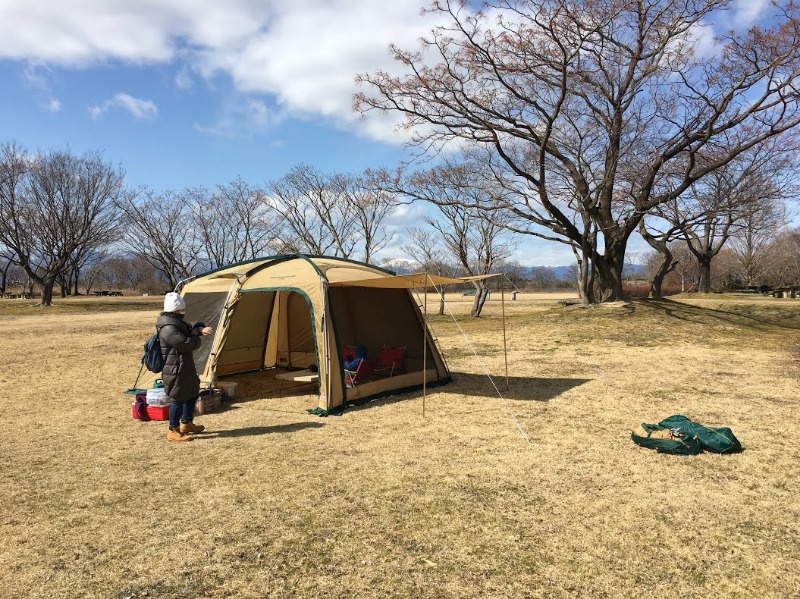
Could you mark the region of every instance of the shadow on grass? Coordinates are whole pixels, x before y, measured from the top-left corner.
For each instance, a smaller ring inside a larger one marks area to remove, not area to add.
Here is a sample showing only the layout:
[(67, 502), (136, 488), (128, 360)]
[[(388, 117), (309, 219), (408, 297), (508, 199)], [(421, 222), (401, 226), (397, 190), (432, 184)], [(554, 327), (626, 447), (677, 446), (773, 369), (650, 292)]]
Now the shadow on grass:
[[(525, 401), (549, 401), (569, 390), (592, 380), (579, 378), (546, 378), (524, 377), (509, 377), (509, 389), (505, 387), (505, 375), (495, 374), (492, 379), (503, 397), (507, 399)], [(488, 377), (480, 374), (451, 372), (453, 381), (443, 386), (429, 387), (427, 393), (431, 395), (441, 392), (491, 398), (498, 398), (498, 394)], [(389, 405), (403, 401), (421, 399), (422, 390), (415, 390), (407, 393), (372, 399), (362, 404), (349, 404), (347, 410), (367, 409), (373, 406)]]
[(289, 424), (271, 426), (249, 427), (227, 430), (213, 431), (209, 434), (203, 435), (198, 435), (196, 439), (223, 437), (239, 437), (283, 433), (289, 433), (310, 428), (319, 428), (324, 426), (324, 422), (298, 422)]
[(763, 331), (776, 328), (800, 330), (800, 324), (783, 321), (778, 321), (740, 312), (696, 306), (667, 299), (656, 300), (652, 299), (640, 299), (627, 306), (630, 310), (634, 310), (636, 303), (641, 303), (655, 309), (663, 311), (666, 316), (689, 322), (707, 322), (712, 319), (727, 323)]
[(492, 379), (497, 390), (486, 375), (454, 372), (452, 384), (445, 389), (449, 392), (458, 392), (462, 389), (466, 395), (473, 395), (487, 397), (498, 397), (498, 390), (503, 397), (507, 399), (526, 401), (548, 401), (557, 397), (565, 392), (591, 381), (593, 379), (577, 378), (546, 378), (509, 376), (508, 381), (508, 388), (506, 388), (506, 379), (503, 373), (492, 373)]

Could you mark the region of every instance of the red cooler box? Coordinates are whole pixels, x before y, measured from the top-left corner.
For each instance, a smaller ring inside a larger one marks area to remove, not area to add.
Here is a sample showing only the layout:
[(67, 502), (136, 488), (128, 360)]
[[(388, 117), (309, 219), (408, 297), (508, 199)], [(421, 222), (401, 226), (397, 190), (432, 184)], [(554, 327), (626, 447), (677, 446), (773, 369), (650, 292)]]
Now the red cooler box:
[[(157, 420), (164, 421), (169, 419), (169, 411), (170, 407), (169, 405), (161, 406), (146, 405), (146, 410), (148, 415), (151, 420)], [(137, 402), (131, 404), (131, 413), (133, 419), (138, 419), (136, 404)], [(145, 400), (143, 396), (141, 400)], [(137, 399), (139, 395), (137, 394)]]

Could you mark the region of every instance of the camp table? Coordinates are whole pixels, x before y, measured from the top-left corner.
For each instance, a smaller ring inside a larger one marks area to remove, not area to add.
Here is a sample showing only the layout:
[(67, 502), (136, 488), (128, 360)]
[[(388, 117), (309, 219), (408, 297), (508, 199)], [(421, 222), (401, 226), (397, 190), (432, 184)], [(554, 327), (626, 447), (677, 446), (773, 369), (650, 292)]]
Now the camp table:
[(274, 378), (278, 380), (299, 383), (307, 383), (311, 385), (319, 382), (319, 376), (317, 372), (313, 372), (309, 370), (302, 370), (300, 371), (291, 371), (278, 374)]

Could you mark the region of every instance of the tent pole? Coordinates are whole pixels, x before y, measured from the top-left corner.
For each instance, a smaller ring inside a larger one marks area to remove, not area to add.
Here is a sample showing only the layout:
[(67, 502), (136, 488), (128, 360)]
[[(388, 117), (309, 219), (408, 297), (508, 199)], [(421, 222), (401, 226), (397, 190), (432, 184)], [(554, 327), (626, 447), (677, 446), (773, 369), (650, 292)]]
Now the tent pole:
[(424, 323), (423, 346), (423, 400), (422, 404), (423, 410), (423, 418), (425, 418), (426, 396), (427, 368), (427, 335), (428, 331), (427, 320), (427, 297), (428, 277), (428, 273), (426, 269), (425, 274), (424, 296), (423, 319)]
[(508, 360), (507, 355), (506, 326), (505, 306), (504, 299), (504, 287), (505, 287), (503, 278), (505, 276), (504, 273), (502, 278), (501, 276), (501, 297), (502, 317), (503, 339), (504, 353), (505, 367), (506, 389), (509, 390)]

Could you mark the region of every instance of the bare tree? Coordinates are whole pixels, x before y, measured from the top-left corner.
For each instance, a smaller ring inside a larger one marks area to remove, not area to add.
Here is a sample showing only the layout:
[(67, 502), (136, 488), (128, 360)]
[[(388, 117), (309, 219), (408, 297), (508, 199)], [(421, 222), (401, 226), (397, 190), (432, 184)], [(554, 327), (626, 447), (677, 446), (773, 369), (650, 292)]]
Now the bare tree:
[(393, 236), (385, 229), (384, 222), (389, 213), (397, 204), (396, 195), (382, 186), (380, 182), (380, 175), (367, 170), (362, 176), (357, 177), (339, 176), (335, 180), (342, 188), (343, 194), (348, 206), (349, 215), (355, 220), (356, 226), (355, 234), (363, 251), (363, 261), (369, 263), (375, 253), (383, 249)]
[(193, 223), (189, 206), (176, 194), (170, 191), (158, 193), (145, 187), (125, 194), (117, 203), (124, 215), (123, 244), (131, 254), (145, 261), (154, 269), (163, 274), (170, 288), (174, 288), (178, 282), (194, 275), (196, 270), (202, 263), (202, 241)]
[(271, 195), (271, 206), (282, 216), (285, 226), (278, 242), (291, 251), (351, 258), (359, 251), (364, 262), (370, 262), (376, 253), (392, 239), (384, 224), (385, 219), (397, 203), (395, 194), (379, 183), (379, 177), (369, 170), (359, 176), (344, 174), (328, 174), (308, 165), (301, 164), (295, 166), (289, 173), (268, 185), (268, 191)]
[(275, 248), (274, 241), (280, 227), (280, 221), (276, 212), (267, 202), (264, 191), (245, 182), (240, 177), (225, 185), (219, 185), (213, 194), (203, 187), (183, 191), (180, 195), (192, 206), (193, 216), (200, 233), (205, 253), (212, 268), (259, 257)]
[(650, 294), (653, 299), (663, 299), (663, 284), (666, 277), (678, 266), (679, 262), (675, 258), (672, 251), (673, 242), (677, 239), (682, 230), (682, 224), (676, 225), (668, 224), (660, 230), (654, 231), (648, 224), (647, 219), (642, 219), (639, 224), (639, 232), (642, 237), (655, 251), (647, 259), (647, 269), (650, 282)]
[(0, 152), (0, 241), (14, 252), (20, 265), (31, 279), (42, 287), (40, 302), (45, 306), (51, 305), (54, 284), (68, 269), (74, 256), (106, 239), (114, 229), (118, 219), (113, 203), (123, 191), (123, 174), (120, 168), (105, 163), (98, 154), (89, 154), (79, 157), (68, 151), (57, 151), (31, 156), (14, 144), (7, 144)]
[(530, 277), (531, 282), (535, 289), (536, 288), (542, 290), (549, 288), (556, 284), (557, 278), (553, 270), (546, 267), (534, 267), (531, 272)]
[[(447, 259), (447, 250), (442, 241), (441, 236), (436, 234), (434, 230), (413, 227), (406, 230), (406, 242), (400, 249), (415, 262), (420, 269), (428, 273), (446, 277), (454, 277), (459, 275), (458, 267)], [(437, 289), (439, 296), (439, 302), (438, 315), (445, 315), (445, 296), (448, 285), (440, 285)]]
[(84, 284), (85, 294), (90, 295), (95, 284), (100, 283), (107, 283), (120, 289), (119, 280), (114, 277), (115, 274), (111, 268), (111, 261), (107, 255), (103, 254), (96, 254), (84, 264), (82, 280)]
[(741, 236), (741, 255), (754, 258), (754, 252), (766, 246), (766, 239), (775, 229), (776, 221), (781, 219), (784, 194), (793, 188), (793, 167), (794, 155), (775, 145), (769, 141), (748, 153), (744, 153), (693, 185), (675, 204), (679, 206), (668, 216), (663, 210), (659, 213), (680, 228), (689, 248), (696, 257), (699, 270), (698, 291), (708, 293), (711, 289), (711, 263), (732, 237)]
[(313, 254), (351, 257), (357, 241), (356, 221), (349, 213), (349, 207), (343, 183), (308, 165), (301, 164), (296, 166), (287, 174), (268, 185), (268, 191), (271, 195), (272, 207), (283, 217), (287, 229), (281, 242), (297, 251)]
[[(392, 47), (392, 56), (406, 69), (402, 76), (380, 71), (358, 77), (368, 90), (356, 96), (356, 107), (364, 113), (372, 109), (402, 114), (420, 152), (433, 154), (449, 144), (481, 149), (510, 192), (494, 205), (547, 230), (559, 241), (567, 240), (590, 261), (609, 300), (622, 298), (622, 272), (628, 240), (645, 213), (680, 196), (694, 184), (744, 152), (800, 124), (799, 10), (792, 2), (773, 7), (768, 25), (722, 36), (712, 56), (699, 55), (695, 36), (706, 20), (728, 7), (729, 0), (665, 0), (657, 3), (634, 0), (495, 0), (474, 14), (463, 1), (435, 0), (431, 10), (447, 22), (435, 28), (417, 51)], [(602, 252), (593, 248), (602, 232)]]
[(142, 283), (152, 278), (153, 274), (152, 269), (147, 261), (138, 256), (131, 256), (124, 260), (125, 267), (120, 274), (120, 282), (134, 290), (137, 290)]
[(785, 230), (773, 238), (768, 251), (771, 257), (770, 262), (770, 267), (766, 282), (776, 286), (800, 286), (800, 229), (795, 228), (791, 230)]
[(676, 265), (670, 277), (674, 277), (679, 285), (682, 293), (696, 291), (699, 283), (699, 267), (695, 256), (691, 251), (685, 241), (680, 240), (670, 244), (670, 250), (675, 259)]
[(13, 265), (16, 264), (15, 255), (10, 249), (3, 247), (0, 250), (0, 294), (5, 294), (8, 280), (8, 274)]
[[(489, 219), (481, 212), (456, 204), (438, 206), (438, 218), (425, 217), (425, 221), (437, 232), (452, 258), (470, 276), (484, 275), (492, 273), (497, 264), (512, 254), (515, 245), (511, 242), (507, 241), (502, 237), (506, 230), (497, 218)], [(489, 288), (484, 280), (477, 280), (472, 283), (476, 291), (471, 313), (471, 317), (479, 317), (489, 294)]]
[[(423, 219), (438, 232), (438, 236), (452, 258), (468, 275), (481, 275), (491, 273), (493, 268), (510, 255), (514, 246), (502, 234), (517, 230), (513, 212), (496, 209), (488, 211), (483, 208), (493, 202), (507, 191), (496, 182), (483, 177), (484, 166), (465, 162), (415, 174), (404, 180), (398, 178), (392, 179), (384, 173), (383, 184), (395, 188), (414, 200), (421, 200), (435, 205), (438, 210), (438, 217)], [(483, 281), (475, 281), (476, 294), (472, 312), (473, 317), (479, 316), (490, 291)]]
[(776, 198), (776, 201), (759, 202), (750, 204), (744, 214), (738, 222), (738, 227), (730, 241), (730, 249), (740, 267), (743, 281), (746, 285), (751, 286), (761, 283), (773, 267), (773, 261), (779, 257), (771, 251), (780, 230), (786, 222), (786, 211), (784, 202)]
[[(527, 280), (526, 267), (515, 260), (511, 261), (507, 260), (503, 260), (501, 264), (498, 265), (498, 267), (513, 286), (517, 287), (523, 284)], [(499, 280), (498, 285), (502, 284)]]

